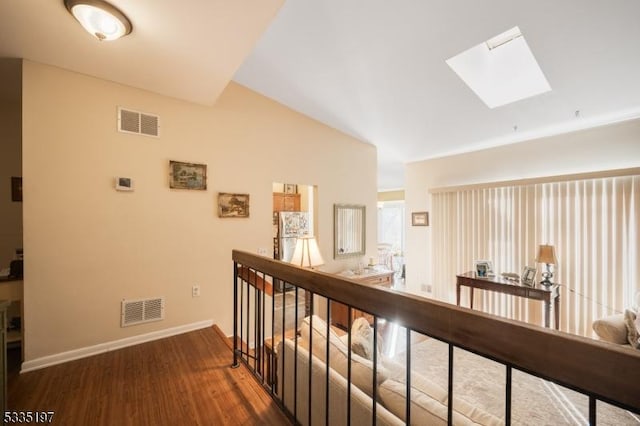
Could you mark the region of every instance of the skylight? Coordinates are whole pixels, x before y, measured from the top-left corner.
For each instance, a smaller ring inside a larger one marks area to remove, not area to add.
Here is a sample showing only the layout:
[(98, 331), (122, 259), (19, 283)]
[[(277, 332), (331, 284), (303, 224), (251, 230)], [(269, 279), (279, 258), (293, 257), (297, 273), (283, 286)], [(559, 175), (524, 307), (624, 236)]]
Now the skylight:
[(471, 48), (445, 61), (453, 70), (489, 108), (494, 108), (550, 91), (551, 88), (519, 28), (517, 26), (509, 30)]

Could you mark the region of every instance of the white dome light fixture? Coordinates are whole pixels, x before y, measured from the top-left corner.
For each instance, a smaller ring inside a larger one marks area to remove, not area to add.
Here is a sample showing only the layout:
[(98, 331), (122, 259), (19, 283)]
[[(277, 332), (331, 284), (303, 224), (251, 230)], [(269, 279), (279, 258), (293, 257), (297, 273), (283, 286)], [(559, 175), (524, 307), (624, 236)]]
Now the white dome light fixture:
[(128, 34), (132, 31), (132, 25), (128, 18), (119, 10), (110, 4), (102, 0), (63, 0), (68, 11), (78, 20), (85, 30), (101, 41), (112, 41)]

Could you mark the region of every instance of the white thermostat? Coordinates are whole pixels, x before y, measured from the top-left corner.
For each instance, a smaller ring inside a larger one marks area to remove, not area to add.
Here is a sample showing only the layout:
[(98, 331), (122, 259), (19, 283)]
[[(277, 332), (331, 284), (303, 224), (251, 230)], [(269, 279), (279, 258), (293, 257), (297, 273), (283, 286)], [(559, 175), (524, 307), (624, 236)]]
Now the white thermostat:
[(133, 181), (131, 178), (123, 177), (116, 177), (115, 180), (115, 189), (119, 191), (133, 191)]

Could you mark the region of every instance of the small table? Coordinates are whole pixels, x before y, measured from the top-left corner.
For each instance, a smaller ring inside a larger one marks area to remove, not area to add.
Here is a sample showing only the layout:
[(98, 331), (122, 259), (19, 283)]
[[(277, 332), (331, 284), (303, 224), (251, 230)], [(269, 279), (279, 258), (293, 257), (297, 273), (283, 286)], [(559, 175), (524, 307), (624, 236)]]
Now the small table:
[(531, 288), (518, 282), (513, 282), (500, 277), (478, 277), (475, 272), (467, 272), (462, 274), (457, 275), (456, 290), (456, 303), (460, 307), (460, 295), (462, 286), (466, 286), (470, 288), (470, 308), (473, 309), (473, 302), (474, 288), (523, 297), (530, 299), (543, 301), (545, 308), (544, 326), (550, 328), (550, 314), (552, 301), (553, 304), (555, 328), (559, 330), (559, 284), (554, 284), (548, 287), (537, 284)]
[[(344, 272), (337, 274), (338, 276), (355, 280), (363, 284), (372, 285), (377, 285), (389, 288), (393, 287), (393, 281), (394, 271), (383, 268), (375, 267), (377, 268), (367, 268), (360, 274), (348, 274)], [(341, 303), (332, 301), (331, 306), (331, 318), (332, 324), (346, 330), (348, 329), (348, 307)], [(366, 318), (369, 323), (373, 325), (374, 317), (371, 315), (356, 309), (352, 308), (351, 312), (352, 322), (357, 318), (362, 317)]]

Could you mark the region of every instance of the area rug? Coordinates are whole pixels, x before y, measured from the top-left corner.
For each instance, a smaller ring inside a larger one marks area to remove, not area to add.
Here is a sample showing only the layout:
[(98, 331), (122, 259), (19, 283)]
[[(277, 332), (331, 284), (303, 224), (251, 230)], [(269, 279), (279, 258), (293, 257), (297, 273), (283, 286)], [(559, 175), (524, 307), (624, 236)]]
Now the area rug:
[[(514, 369), (512, 373), (512, 425), (588, 425), (588, 397), (571, 390)], [(506, 369), (503, 365), (463, 350), (456, 347), (454, 351), (454, 395), (500, 418), (504, 418), (505, 410), (505, 393)], [(411, 351), (412, 358), (411, 363), (413, 371), (421, 374), (446, 389), (448, 381), (448, 345), (434, 339), (428, 339), (422, 342), (414, 344)], [(640, 424), (640, 416), (602, 402), (598, 401), (596, 412), (598, 425), (610, 425), (615, 426)], [(397, 362), (405, 364), (407, 354), (401, 353), (392, 358)]]

